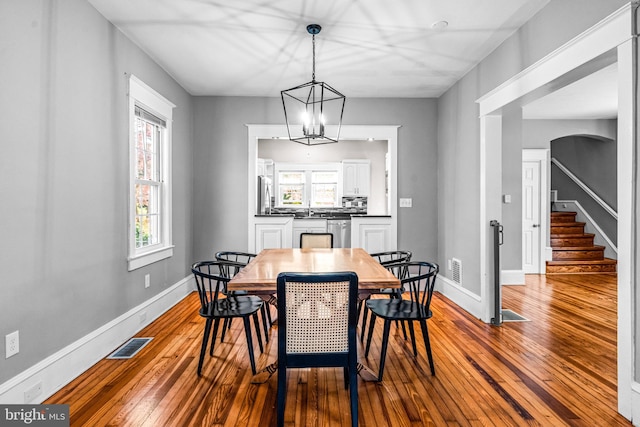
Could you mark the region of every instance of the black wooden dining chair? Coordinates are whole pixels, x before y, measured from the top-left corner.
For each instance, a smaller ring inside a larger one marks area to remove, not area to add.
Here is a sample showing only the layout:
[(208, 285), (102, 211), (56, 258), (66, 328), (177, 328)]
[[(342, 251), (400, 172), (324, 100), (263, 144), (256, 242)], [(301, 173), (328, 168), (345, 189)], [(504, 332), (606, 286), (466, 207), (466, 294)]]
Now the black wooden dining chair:
[[(226, 263), (227, 267), (227, 275), (232, 278), (252, 261), (257, 255), (252, 253), (233, 251), (220, 251), (215, 254), (215, 259)], [(269, 342), (269, 327), (273, 325), (269, 304), (270, 305), (276, 306), (275, 298), (275, 294), (271, 293), (265, 293), (241, 291), (229, 291), (225, 290), (224, 292), (234, 296), (245, 295), (254, 295), (260, 297), (265, 303), (261, 309), (261, 314), (266, 342)], [(225, 323), (228, 329), (231, 325), (230, 321)], [(221, 339), (224, 339), (224, 327)]]
[[(377, 260), (380, 264), (395, 275), (398, 279), (402, 279), (404, 273), (403, 264), (411, 260), (412, 252), (407, 250), (398, 250), (394, 251), (389, 251), (373, 253), (369, 255)], [(358, 312), (358, 317), (360, 317), (360, 312), (363, 311), (362, 318), (361, 335), (359, 340), (363, 341), (367, 324), (368, 310), (364, 301), (368, 300), (373, 295), (385, 295), (391, 298), (400, 298), (403, 288), (381, 288), (383, 289), (371, 290), (359, 293)], [(406, 333), (403, 327), (403, 331), (406, 340)]]
[(243, 320), (251, 367), (254, 376), (256, 371), (252, 336), (249, 317), (253, 317), (257, 337), (261, 353), (263, 351), (263, 347), (258, 320), (257, 312), (262, 308), (263, 302), (260, 298), (248, 295), (242, 296), (224, 295), (222, 291), (230, 279), (226, 272), (230, 266), (220, 261), (203, 261), (192, 264), (192, 268), (201, 304), (199, 315), (206, 319), (198, 366), (197, 373), (201, 375), (204, 357), (208, 343), (213, 323), (213, 333), (211, 341), (210, 355), (213, 356), (216, 336), (220, 320), (225, 319), (242, 318)]
[(430, 306), (436, 279), (439, 269), (437, 264), (425, 262), (407, 262), (402, 265), (406, 271), (400, 283), (408, 290), (410, 298), (387, 298), (367, 299), (366, 304), (372, 315), (367, 338), (365, 354), (368, 358), (375, 322), (378, 317), (382, 318), (384, 322), (379, 368), (378, 381), (381, 381), (383, 376), (391, 322), (395, 320), (407, 323), (411, 334), (414, 356), (418, 357), (417, 352), (413, 322), (420, 322), (424, 343), (432, 375), (435, 375), (435, 370), (429, 337), (428, 329), (426, 321), (432, 317)]
[(352, 426), (357, 426), (358, 420), (357, 359), (356, 336), (358, 277), (355, 272), (334, 272), (330, 273), (279, 273), (277, 280), (278, 318), (278, 378), (277, 401), (277, 425), (283, 427), (287, 388), (287, 368), (322, 367), (340, 367), (344, 369), (345, 388), (349, 387)]

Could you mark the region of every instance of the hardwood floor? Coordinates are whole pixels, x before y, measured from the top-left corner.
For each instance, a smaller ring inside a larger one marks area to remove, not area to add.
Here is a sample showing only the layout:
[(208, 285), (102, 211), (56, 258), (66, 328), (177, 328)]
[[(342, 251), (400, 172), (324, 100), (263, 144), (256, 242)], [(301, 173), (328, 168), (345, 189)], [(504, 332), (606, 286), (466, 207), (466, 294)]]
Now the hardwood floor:
[[(631, 426), (616, 410), (616, 275), (572, 275), (547, 276), (527, 275), (526, 286), (504, 286), (503, 308), (513, 310), (531, 321), (509, 322), (497, 327), (480, 322), (439, 294), (434, 295), (432, 319), (428, 322), (437, 376), (430, 375), (422, 340), (418, 338), (419, 357), (413, 358), (410, 344), (393, 325), (383, 383), (359, 381), (359, 424), (365, 426)], [(137, 335), (155, 338), (131, 360), (102, 360), (44, 403), (70, 403), (71, 426), (275, 426), (276, 375), (264, 384), (253, 384), (241, 322), (234, 323), (223, 344), (217, 344), (213, 358), (206, 355), (202, 377), (197, 378), (196, 369), (204, 322), (197, 314), (198, 297), (192, 294)], [(326, 426), (349, 425), (348, 391), (344, 389), (342, 372), (335, 369), (289, 370), (287, 417), (289, 426)], [(257, 360), (259, 368), (276, 359), (278, 330), (274, 328), (264, 354)], [(376, 371), (382, 325), (378, 320), (368, 364)]]

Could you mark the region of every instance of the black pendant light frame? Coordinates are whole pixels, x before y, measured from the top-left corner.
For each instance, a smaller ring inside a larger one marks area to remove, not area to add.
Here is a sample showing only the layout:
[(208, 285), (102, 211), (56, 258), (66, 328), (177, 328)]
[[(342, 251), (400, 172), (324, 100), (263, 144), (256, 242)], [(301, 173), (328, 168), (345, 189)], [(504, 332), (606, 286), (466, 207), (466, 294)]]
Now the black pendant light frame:
[[(322, 28), (317, 24), (309, 24), (306, 31), (312, 35), (313, 59), (312, 80), (296, 87), (281, 91), (281, 95), (289, 139), (308, 146), (325, 144), (338, 142), (346, 97), (328, 84), (324, 82), (316, 82), (315, 77), (315, 35), (319, 33)], [(324, 120), (324, 114), (329, 110), (335, 112), (339, 111), (336, 136), (330, 136), (326, 134), (326, 124)], [(299, 110), (303, 112), (305, 118), (302, 124), (294, 124), (290, 122), (291, 113), (287, 111), (287, 101), (289, 101), (290, 108), (297, 105)], [(298, 136), (295, 131), (296, 127), (302, 129), (302, 134)]]

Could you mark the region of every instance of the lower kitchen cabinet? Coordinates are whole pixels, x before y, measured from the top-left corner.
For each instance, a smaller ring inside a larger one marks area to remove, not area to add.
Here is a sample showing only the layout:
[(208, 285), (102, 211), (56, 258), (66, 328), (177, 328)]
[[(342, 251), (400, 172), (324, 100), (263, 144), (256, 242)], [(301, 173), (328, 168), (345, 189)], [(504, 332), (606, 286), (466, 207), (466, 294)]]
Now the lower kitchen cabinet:
[(264, 249), (291, 248), (292, 244), (293, 217), (280, 217), (274, 216), (272, 217), (257, 217), (255, 224), (255, 246), (254, 253), (257, 253)]
[(372, 253), (396, 250), (397, 245), (391, 233), (392, 227), (392, 222), (391, 217), (387, 216), (373, 217), (364, 217), (352, 216), (351, 247), (359, 247), (365, 249), (368, 253)]

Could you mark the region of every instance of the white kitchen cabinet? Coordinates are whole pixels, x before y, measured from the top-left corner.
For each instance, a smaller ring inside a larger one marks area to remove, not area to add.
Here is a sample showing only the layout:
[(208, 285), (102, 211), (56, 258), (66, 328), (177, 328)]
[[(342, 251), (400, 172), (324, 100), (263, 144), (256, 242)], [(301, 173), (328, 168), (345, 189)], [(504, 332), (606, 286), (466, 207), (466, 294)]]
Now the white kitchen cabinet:
[(292, 248), (292, 238), (293, 216), (284, 217), (274, 216), (269, 217), (256, 217), (255, 228), (255, 242), (254, 253), (259, 253), (262, 249), (285, 248)]
[(342, 162), (343, 168), (343, 196), (360, 196), (365, 197), (369, 196), (370, 190), (370, 160), (345, 160)]
[(300, 248), (300, 235), (303, 233), (323, 233), (327, 232), (327, 220), (320, 218), (304, 218), (300, 219), (294, 219), (293, 224), (293, 231), (292, 248)]
[(369, 253), (382, 252), (396, 250), (397, 243), (392, 231), (392, 220), (391, 216), (369, 217), (352, 216), (351, 247), (357, 247), (365, 249)]

